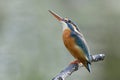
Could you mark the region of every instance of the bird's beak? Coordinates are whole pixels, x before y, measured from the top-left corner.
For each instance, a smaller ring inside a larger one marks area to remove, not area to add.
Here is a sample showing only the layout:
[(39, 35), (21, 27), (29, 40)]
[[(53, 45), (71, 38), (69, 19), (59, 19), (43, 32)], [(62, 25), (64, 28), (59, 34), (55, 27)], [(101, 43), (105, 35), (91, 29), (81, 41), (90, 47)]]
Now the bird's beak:
[(63, 18), (58, 15), (52, 11), (51, 10), (47, 10), (59, 21), (63, 21)]

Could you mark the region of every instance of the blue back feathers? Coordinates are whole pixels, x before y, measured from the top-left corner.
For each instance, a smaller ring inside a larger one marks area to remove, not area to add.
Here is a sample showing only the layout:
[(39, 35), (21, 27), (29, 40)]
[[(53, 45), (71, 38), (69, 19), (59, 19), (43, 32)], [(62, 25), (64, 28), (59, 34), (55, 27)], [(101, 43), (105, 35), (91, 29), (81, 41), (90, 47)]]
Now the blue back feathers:
[(80, 35), (79, 37), (79, 34), (73, 31), (72, 33), (71, 31), (71, 35), (75, 40), (76, 44), (82, 49), (90, 61), (90, 57), (89, 52), (87, 46), (82, 39)]
[[(71, 31), (71, 37), (73, 37), (74, 38), (76, 43), (83, 51), (89, 60), (90, 62), (90, 54), (88, 50), (87, 45), (84, 41), (82, 36), (76, 32), (75, 31), (72, 25), (70, 25), (72, 24), (67, 22), (67, 24)], [(78, 28), (75, 26), (78, 31), (79, 32), (80, 32)]]

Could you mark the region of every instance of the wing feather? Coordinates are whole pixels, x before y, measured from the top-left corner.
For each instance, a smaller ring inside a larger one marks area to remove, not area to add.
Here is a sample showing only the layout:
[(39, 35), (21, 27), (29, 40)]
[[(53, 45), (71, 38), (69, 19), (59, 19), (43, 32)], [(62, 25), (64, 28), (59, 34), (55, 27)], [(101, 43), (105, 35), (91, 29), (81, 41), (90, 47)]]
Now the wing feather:
[(86, 42), (83, 35), (82, 36), (80, 35), (81, 33), (80, 34), (74, 31), (71, 33), (71, 35), (75, 40), (76, 44), (83, 50), (88, 61), (89, 63), (90, 59), (90, 52)]

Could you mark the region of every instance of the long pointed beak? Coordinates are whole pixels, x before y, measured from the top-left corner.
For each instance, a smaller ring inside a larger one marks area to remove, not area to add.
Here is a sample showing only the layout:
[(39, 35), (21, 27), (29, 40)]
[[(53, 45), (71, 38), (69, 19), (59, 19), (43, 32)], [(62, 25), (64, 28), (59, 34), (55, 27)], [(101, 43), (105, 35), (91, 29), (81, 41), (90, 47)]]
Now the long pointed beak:
[(57, 14), (50, 10), (48, 10), (58, 21), (62, 21), (64, 19), (61, 17)]

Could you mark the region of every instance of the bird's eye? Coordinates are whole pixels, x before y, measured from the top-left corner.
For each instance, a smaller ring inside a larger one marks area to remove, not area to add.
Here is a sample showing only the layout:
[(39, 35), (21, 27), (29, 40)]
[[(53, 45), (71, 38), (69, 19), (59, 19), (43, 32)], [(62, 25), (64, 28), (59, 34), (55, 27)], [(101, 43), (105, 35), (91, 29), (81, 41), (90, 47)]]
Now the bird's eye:
[(68, 20), (68, 23), (71, 23), (71, 20)]
[(66, 22), (67, 22), (67, 20), (63, 20)]

